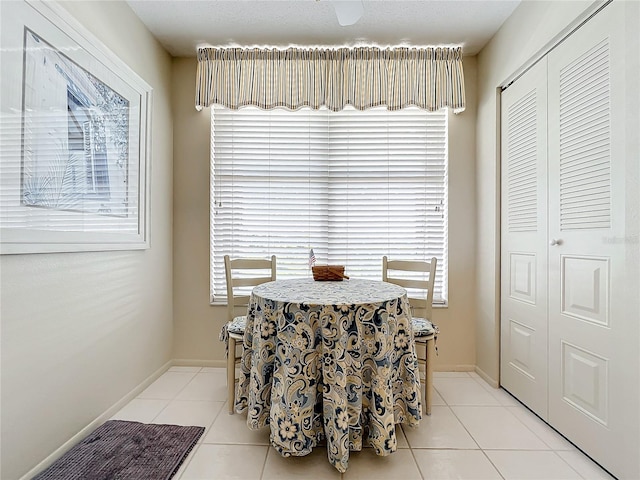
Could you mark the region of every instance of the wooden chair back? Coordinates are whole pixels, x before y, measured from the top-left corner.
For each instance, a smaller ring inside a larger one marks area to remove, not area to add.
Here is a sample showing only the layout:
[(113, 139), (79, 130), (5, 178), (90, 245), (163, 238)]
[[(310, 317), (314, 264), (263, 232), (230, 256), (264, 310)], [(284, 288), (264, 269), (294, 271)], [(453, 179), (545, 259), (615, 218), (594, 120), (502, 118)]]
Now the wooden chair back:
[(421, 296), (409, 295), (409, 301), (413, 310), (419, 310), (424, 313), (424, 318), (432, 320), (432, 308), (437, 260), (434, 256), (428, 261), (389, 260), (387, 256), (383, 256), (382, 269), (382, 277), (383, 281), (399, 285), (405, 288), (418, 290), (422, 292)]
[[(231, 321), (236, 315), (236, 307), (244, 307), (242, 315), (246, 314), (246, 309), (250, 299), (250, 293), (247, 293), (247, 287), (254, 287), (263, 283), (276, 280), (276, 256), (272, 255), (270, 259), (259, 259), (241, 258), (231, 259), (229, 255), (225, 255), (224, 258), (227, 293), (227, 313), (228, 321)], [(243, 287), (245, 292), (237, 292)]]

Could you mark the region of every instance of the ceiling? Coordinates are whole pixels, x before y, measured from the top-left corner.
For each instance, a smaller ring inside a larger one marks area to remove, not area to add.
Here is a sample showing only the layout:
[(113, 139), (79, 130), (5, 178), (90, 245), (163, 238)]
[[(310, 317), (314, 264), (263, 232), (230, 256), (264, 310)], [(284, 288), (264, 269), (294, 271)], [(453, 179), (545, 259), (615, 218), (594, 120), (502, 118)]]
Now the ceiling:
[(364, 44), (373, 44), (379, 46), (415, 46), (462, 45), (464, 55), (476, 55), (519, 4), (521, 0), (363, 0), (364, 14), (356, 24), (340, 27), (333, 4), (343, 0), (126, 0), (136, 14), (172, 56), (195, 56), (198, 45), (223, 47), (238, 46), (272, 46), (281, 48), (291, 46), (354, 46)]

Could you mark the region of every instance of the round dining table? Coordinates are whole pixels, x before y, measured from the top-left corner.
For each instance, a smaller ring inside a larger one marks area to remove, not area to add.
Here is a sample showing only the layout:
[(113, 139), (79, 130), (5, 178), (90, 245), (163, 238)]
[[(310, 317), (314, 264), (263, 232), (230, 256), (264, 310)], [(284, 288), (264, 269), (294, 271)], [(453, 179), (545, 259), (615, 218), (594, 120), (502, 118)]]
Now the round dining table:
[(396, 285), (380, 281), (357, 279), (338, 281), (316, 281), (307, 278), (281, 280), (265, 283), (254, 288), (249, 303), (235, 410), (239, 413), (247, 412), (247, 423), (250, 429), (258, 429), (270, 424), (270, 442), (282, 456), (299, 456), (309, 454), (315, 446), (325, 440), (329, 462), (342, 472), (348, 468), (349, 452), (370, 445), (378, 455), (389, 455), (397, 450), (396, 424), (417, 425), (421, 418), (420, 381), (415, 346), (411, 329), (411, 313), (406, 290)]

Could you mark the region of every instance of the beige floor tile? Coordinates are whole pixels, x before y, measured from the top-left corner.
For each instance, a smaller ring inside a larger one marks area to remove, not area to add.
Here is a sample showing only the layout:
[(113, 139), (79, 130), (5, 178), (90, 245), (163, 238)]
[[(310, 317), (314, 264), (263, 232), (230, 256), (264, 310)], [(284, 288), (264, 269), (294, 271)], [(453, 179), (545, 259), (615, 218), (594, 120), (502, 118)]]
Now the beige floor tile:
[(258, 430), (251, 430), (247, 425), (247, 418), (245, 414), (239, 414), (229, 415), (225, 408), (218, 415), (203, 439), (203, 443), (228, 444), (270, 445), (270, 427), (266, 426)]
[(340, 472), (328, 462), (326, 447), (316, 447), (309, 455), (298, 457), (282, 457), (275, 449), (270, 448), (268, 452), (263, 474), (262, 480), (286, 480), (303, 479), (326, 480), (334, 479), (339, 480), (341, 476)]
[(226, 401), (227, 397), (226, 377), (218, 373), (214, 373), (198, 372), (193, 378), (180, 392), (176, 398), (180, 400)]
[(507, 409), (531, 430), (553, 450), (575, 450), (576, 447), (553, 429), (542, 420), (526, 408), (526, 407), (521, 406), (507, 407)]
[[(204, 427), (208, 429), (222, 409), (224, 402), (194, 401), (189, 401), (173, 400), (161, 411), (153, 421), (153, 423), (200, 426)], [(203, 440), (204, 434), (200, 440)]]
[(201, 371), (202, 367), (196, 366), (173, 366), (168, 369), (168, 372), (184, 372), (197, 373)]
[(217, 373), (222, 375), (226, 375), (226, 368), (222, 367), (202, 367), (201, 372), (204, 373)]
[(404, 428), (399, 424), (397, 424), (396, 427), (397, 447), (400, 448), (409, 448), (409, 445), (406, 436), (404, 432)]
[(267, 453), (267, 446), (231, 445), (222, 445), (200, 444), (181, 476), (179, 480), (260, 480)]
[(137, 398), (156, 399), (173, 399), (194, 377), (197, 374), (193, 372), (170, 372), (168, 371), (163, 374), (143, 391), (139, 394)]
[(566, 480), (581, 479), (582, 477), (561, 458), (556, 453), (551, 451), (513, 451), (498, 450), (494, 451), (487, 451), (486, 454), (504, 478), (506, 480), (536, 480), (547, 479)]
[(433, 372), (434, 379), (435, 378), (467, 378), (470, 376), (470, 372), (445, 371), (435, 371), (437, 372)]
[(467, 378), (453, 377), (446, 377), (434, 378), (434, 386), (447, 404), (450, 405), (500, 405), (499, 401), (473, 378), (467, 375)]
[(614, 478), (588, 457), (576, 449), (572, 451), (560, 451), (555, 452), (585, 479), (592, 480), (614, 480)]
[(432, 415), (422, 419), (419, 426), (414, 428), (403, 426), (404, 433), (411, 448), (437, 448), (446, 449), (450, 448), (467, 449), (479, 449), (478, 445), (468, 433), (449, 407), (445, 406), (432, 406)]
[(501, 480), (501, 476), (486, 456), (481, 450), (450, 450), (416, 449), (412, 451), (422, 474), (423, 478), (427, 479), (442, 480)]
[(348, 469), (343, 475), (343, 480), (390, 480), (394, 479), (409, 480), (417, 480), (421, 479), (420, 473), (410, 449), (399, 449), (395, 452), (385, 457), (377, 456), (373, 450), (374, 449), (366, 448), (359, 452), (350, 452)]
[(505, 390), (502, 388), (495, 388), (486, 382), (485, 380), (478, 376), (472, 378), (477, 382), (495, 398), (496, 398), (501, 405), (506, 406), (519, 406), (522, 404)]
[(446, 405), (446, 403), (435, 387), (434, 388), (432, 394), (432, 406), (437, 405)]
[(453, 406), (452, 411), (482, 449), (496, 449), (549, 450), (548, 446), (520, 421), (505, 407), (494, 407), (488, 406), (484, 407), (472, 406)]
[(150, 423), (166, 406), (169, 402), (169, 400), (156, 399), (142, 399), (136, 398), (131, 401), (115, 414), (113, 415), (111, 419), (134, 421), (145, 423)]

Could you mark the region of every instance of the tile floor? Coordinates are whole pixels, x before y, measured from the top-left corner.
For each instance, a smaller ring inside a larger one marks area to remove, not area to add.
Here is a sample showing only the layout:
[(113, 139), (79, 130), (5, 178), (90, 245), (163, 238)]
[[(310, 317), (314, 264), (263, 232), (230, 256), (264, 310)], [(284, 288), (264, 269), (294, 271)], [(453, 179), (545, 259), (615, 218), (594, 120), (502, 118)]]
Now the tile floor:
[(436, 372), (434, 376), (434, 401), (432, 415), (422, 420), (419, 428), (399, 428), (399, 449), (388, 457), (377, 457), (370, 448), (351, 453), (347, 472), (342, 475), (328, 463), (324, 447), (316, 448), (310, 456), (283, 458), (269, 444), (269, 427), (256, 431), (249, 430), (243, 415), (228, 415), (226, 404), (226, 374), (223, 368), (172, 367), (112, 418), (150, 423), (162, 423), (205, 426), (205, 432), (175, 477), (176, 480), (275, 479), (281, 480), (307, 478), (316, 480), (333, 479), (355, 480), (432, 479), (533, 479), (537, 480), (612, 479), (608, 474), (504, 391), (494, 389), (473, 372)]

